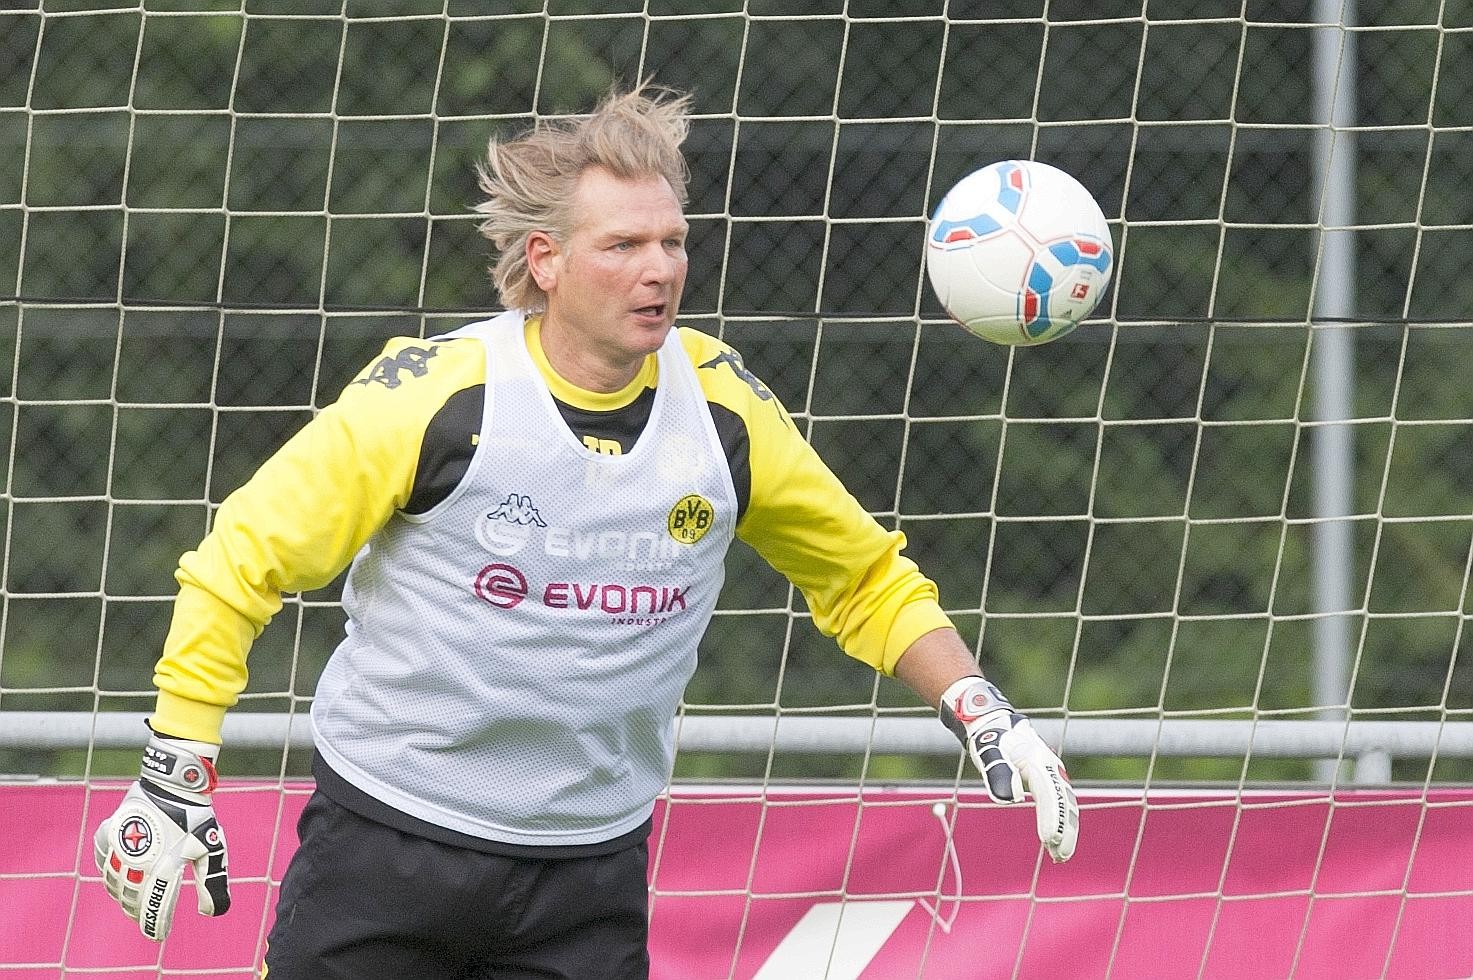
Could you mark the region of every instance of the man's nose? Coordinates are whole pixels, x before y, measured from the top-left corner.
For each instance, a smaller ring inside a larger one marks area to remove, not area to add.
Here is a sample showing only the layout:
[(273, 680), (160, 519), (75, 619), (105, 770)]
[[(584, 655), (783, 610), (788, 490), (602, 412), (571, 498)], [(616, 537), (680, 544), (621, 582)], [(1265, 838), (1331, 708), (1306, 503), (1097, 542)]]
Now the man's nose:
[(656, 244), (650, 253), (650, 257), (645, 264), (644, 281), (651, 283), (669, 283), (675, 279), (680, 265), (680, 258), (661, 245)]

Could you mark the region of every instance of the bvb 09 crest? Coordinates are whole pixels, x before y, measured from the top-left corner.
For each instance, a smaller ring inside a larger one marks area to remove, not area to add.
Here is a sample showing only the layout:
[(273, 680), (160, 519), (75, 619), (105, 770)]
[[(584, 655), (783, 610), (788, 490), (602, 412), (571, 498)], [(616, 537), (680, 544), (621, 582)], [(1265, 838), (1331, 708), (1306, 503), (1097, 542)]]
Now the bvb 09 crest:
[(667, 521), (667, 529), (672, 538), (683, 544), (694, 544), (704, 537), (714, 523), (714, 508), (708, 500), (699, 494), (688, 494), (675, 504), (670, 512)]

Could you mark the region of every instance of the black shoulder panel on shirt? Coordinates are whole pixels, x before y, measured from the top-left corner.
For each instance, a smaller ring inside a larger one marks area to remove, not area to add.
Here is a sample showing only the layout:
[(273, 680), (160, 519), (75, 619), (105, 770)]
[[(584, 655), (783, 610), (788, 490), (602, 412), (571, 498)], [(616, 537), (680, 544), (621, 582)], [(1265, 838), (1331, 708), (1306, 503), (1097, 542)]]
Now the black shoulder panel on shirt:
[[(474, 455), (483, 414), (484, 385), (476, 385), (454, 392), (432, 419), (422, 440), (412, 493), (404, 511), (410, 514), (424, 514), (448, 497), (464, 477)], [(618, 442), (625, 451), (632, 447), (648, 420), (653, 399), (652, 388), (622, 408), (607, 412), (584, 411), (554, 399), (566, 423), (580, 439), (588, 436)], [(738, 503), (738, 521), (745, 512), (751, 498), (750, 442), (746, 424), (741, 415), (717, 403), (708, 403), (716, 430), (728, 462)]]
[(708, 402), (717, 433), (728, 461), (737, 500), (737, 521), (741, 519), (749, 503), (751, 493), (750, 440), (745, 420), (737, 413), (715, 402)]
[(403, 511), (412, 514), (425, 513), (444, 500), (463, 478), (474, 455), (483, 415), (484, 385), (475, 385), (460, 390), (451, 395), (430, 421), (422, 440), (412, 493)]

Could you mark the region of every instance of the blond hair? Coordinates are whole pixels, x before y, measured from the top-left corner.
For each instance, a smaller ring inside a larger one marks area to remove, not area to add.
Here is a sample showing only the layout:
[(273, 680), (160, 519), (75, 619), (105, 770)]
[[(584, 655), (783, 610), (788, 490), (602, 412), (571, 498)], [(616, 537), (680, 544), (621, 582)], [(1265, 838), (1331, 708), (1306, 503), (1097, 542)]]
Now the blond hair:
[(534, 231), (544, 231), (558, 241), (566, 241), (574, 222), (572, 200), (578, 179), (586, 169), (599, 165), (621, 178), (665, 177), (683, 207), (687, 200), (688, 169), (680, 148), (689, 131), (690, 95), (645, 83), (628, 92), (611, 91), (588, 116), (538, 122), (532, 131), (506, 142), (491, 138), (485, 160), (477, 166), (478, 185), (487, 198), (474, 207), (484, 218), (477, 227), (500, 253), (490, 272), (504, 306), (532, 311), (545, 309), (546, 295), (531, 276), (526, 255), (527, 236)]

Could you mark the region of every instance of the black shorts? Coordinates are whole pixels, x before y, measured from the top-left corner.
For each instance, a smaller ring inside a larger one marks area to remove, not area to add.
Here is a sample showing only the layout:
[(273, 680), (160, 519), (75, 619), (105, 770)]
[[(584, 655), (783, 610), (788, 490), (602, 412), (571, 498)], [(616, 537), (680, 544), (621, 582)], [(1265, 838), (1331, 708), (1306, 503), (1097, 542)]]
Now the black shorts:
[(562, 977), (571, 980), (646, 980), (649, 974), (646, 873), (649, 850), (643, 842), (608, 855), (560, 859), (509, 857), (470, 850), (413, 836), (357, 815), (315, 791), (298, 823), (300, 845), (285, 874), (265, 958), (269, 980), (345, 978), (507, 980)]

